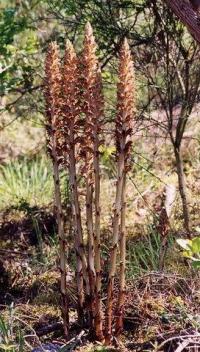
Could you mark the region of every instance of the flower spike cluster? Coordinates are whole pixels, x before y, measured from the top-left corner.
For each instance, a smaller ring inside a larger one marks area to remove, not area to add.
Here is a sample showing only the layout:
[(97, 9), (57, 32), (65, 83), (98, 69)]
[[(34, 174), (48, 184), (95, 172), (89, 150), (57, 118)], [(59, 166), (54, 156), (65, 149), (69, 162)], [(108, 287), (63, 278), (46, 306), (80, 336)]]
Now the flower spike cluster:
[[(135, 113), (135, 84), (133, 64), (127, 40), (125, 39), (120, 51), (119, 66), (119, 82), (117, 88), (117, 110), (115, 124), (116, 158), (117, 170), (116, 196), (113, 214), (113, 225), (112, 244), (110, 248), (110, 263), (108, 281), (107, 302), (105, 316), (105, 332), (103, 324), (102, 283), (100, 219), (101, 215), (100, 198), (101, 191), (100, 172), (100, 150), (104, 109), (104, 100), (102, 92), (102, 82), (101, 71), (96, 54), (96, 44), (91, 25), (87, 23), (85, 28), (84, 47), (82, 57), (78, 58), (71, 42), (67, 40), (62, 69), (60, 63), (58, 47), (56, 43), (51, 43), (46, 57), (45, 68), (45, 86), (47, 143), (52, 158), (55, 194), (56, 211), (60, 249), (61, 288), (63, 325), (66, 336), (68, 332), (69, 322), (66, 282), (66, 274), (65, 241), (60, 181), (60, 159), (64, 161), (69, 177), (73, 218), (74, 246), (76, 257), (76, 271), (78, 302), (77, 307), (79, 324), (83, 325), (87, 321), (96, 339), (110, 344), (114, 335), (118, 336), (121, 332), (123, 327), (123, 314), (125, 295), (125, 272), (126, 250), (125, 220), (126, 176), (130, 166), (129, 160), (131, 151), (133, 124)], [(81, 173), (84, 178), (85, 195), (86, 237), (84, 231), (82, 205), (80, 201), (80, 194), (78, 172), (79, 160)], [(119, 287), (117, 305), (114, 316), (114, 284), (116, 275), (118, 254), (119, 254)]]

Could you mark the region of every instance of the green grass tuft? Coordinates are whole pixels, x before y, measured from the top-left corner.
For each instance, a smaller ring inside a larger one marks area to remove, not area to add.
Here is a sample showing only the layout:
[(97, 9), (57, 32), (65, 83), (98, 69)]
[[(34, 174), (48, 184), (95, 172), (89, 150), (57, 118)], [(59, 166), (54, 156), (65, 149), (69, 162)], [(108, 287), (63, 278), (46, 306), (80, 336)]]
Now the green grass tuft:
[[(147, 235), (140, 238), (134, 242), (132, 240), (127, 243), (127, 270), (128, 278), (131, 279), (131, 278), (143, 275), (145, 273), (153, 271), (159, 271), (159, 261), (161, 242), (160, 236), (153, 226), (149, 226), (148, 233)], [(174, 240), (171, 235), (169, 235), (168, 250), (173, 246)]]
[(42, 206), (48, 205), (52, 201), (53, 197), (53, 184), (51, 162), (50, 160), (43, 156), (39, 156), (31, 160), (25, 158), (13, 161), (7, 164), (0, 166), (0, 209), (19, 205), (21, 203), (27, 203), (31, 206), (37, 205)]

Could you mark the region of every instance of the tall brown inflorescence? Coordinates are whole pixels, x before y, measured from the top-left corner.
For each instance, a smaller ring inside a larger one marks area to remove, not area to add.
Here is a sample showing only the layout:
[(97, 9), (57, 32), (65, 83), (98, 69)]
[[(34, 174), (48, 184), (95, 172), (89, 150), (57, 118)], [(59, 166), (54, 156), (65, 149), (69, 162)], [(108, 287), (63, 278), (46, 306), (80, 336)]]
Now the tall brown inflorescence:
[(65, 148), (66, 156), (65, 160), (67, 164), (69, 172), (71, 192), (73, 213), (75, 236), (76, 265), (77, 269), (76, 274), (77, 278), (78, 298), (78, 310), (79, 322), (82, 324), (84, 320), (84, 281), (86, 285), (86, 293), (89, 289), (89, 282), (87, 272), (87, 261), (84, 247), (80, 205), (77, 179), (76, 164), (76, 148), (79, 136), (79, 122), (80, 124), (79, 116), (80, 112), (79, 103), (78, 72), (78, 62), (77, 57), (71, 42), (67, 41), (64, 59), (63, 74), (63, 127), (65, 143)]
[(62, 88), (61, 81), (62, 83), (59, 55), (57, 44), (53, 42), (50, 44), (45, 63), (45, 92), (44, 92), (46, 103), (46, 115), (47, 121), (46, 125), (47, 135), (48, 149), (52, 159), (55, 194), (55, 200), (56, 212), (58, 227), (58, 232), (60, 247), (60, 261), (61, 281), (62, 311), (64, 330), (65, 337), (68, 335), (69, 320), (67, 296), (66, 291), (66, 243), (64, 231), (63, 217), (60, 188), (59, 167), (59, 156), (61, 153), (62, 108)]
[(117, 176), (116, 195), (113, 220), (113, 234), (110, 261), (107, 304), (106, 315), (106, 339), (107, 343), (110, 343), (112, 337), (113, 311), (113, 295), (114, 281), (116, 270), (118, 243), (119, 244), (120, 254), (120, 287), (117, 308), (116, 317), (115, 334), (117, 335), (121, 332), (123, 325), (123, 311), (125, 291), (125, 271), (126, 249), (125, 222), (125, 199), (126, 175), (129, 168), (129, 159), (132, 142), (132, 134), (135, 111), (135, 84), (133, 64), (131, 57), (131, 54), (127, 40), (125, 39), (120, 52), (119, 75), (119, 79), (117, 97), (117, 110), (115, 136), (116, 140), (117, 164)]
[(86, 218), (88, 234), (88, 262), (90, 286), (91, 315), (92, 325), (95, 330), (97, 340), (103, 340), (102, 325), (101, 289), (101, 269), (100, 246), (100, 179), (99, 156), (100, 137), (102, 122), (103, 111), (104, 101), (103, 103), (102, 88), (101, 73), (96, 55), (96, 44), (91, 25), (87, 22), (85, 29), (84, 49), (82, 58), (83, 70), (83, 75), (82, 79), (83, 85), (83, 110), (85, 115), (84, 134), (84, 141), (82, 147), (82, 153), (85, 163), (84, 171), (86, 182)]

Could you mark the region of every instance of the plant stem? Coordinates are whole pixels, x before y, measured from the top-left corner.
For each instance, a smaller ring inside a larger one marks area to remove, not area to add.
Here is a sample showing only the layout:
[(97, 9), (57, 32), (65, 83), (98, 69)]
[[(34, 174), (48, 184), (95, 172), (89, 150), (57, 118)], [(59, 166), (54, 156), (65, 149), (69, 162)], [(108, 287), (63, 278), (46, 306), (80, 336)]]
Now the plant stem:
[(125, 279), (126, 257), (126, 242), (125, 223), (126, 203), (125, 204), (126, 192), (126, 175), (125, 173), (123, 178), (122, 195), (122, 204), (121, 214), (120, 235), (120, 264), (119, 285), (119, 292), (117, 308), (116, 321), (116, 328), (115, 330), (116, 336), (120, 335), (123, 329), (123, 314), (125, 295)]
[(89, 304), (91, 328), (94, 328), (94, 320), (95, 300), (94, 302), (95, 294), (95, 289), (96, 275), (94, 261), (94, 255), (95, 257), (94, 248), (94, 243), (93, 222), (93, 186), (91, 185), (87, 177), (86, 182), (86, 222), (88, 234), (88, 269), (90, 288)]
[(96, 306), (95, 323), (96, 336), (99, 341), (103, 340), (102, 314), (101, 291), (101, 254), (100, 231), (100, 179), (99, 156), (99, 142), (98, 133), (95, 133), (94, 152), (94, 160), (93, 160), (95, 180), (95, 197), (94, 201), (95, 205), (95, 232), (94, 230), (95, 235), (94, 239), (95, 249), (95, 259), (96, 279), (95, 302)]
[(66, 277), (67, 273), (66, 266), (66, 260), (65, 256), (66, 250), (66, 243), (64, 231), (64, 227), (62, 207), (61, 200), (60, 186), (59, 173), (59, 169), (57, 161), (55, 148), (52, 146), (53, 169), (53, 173), (55, 192), (55, 199), (57, 219), (58, 229), (58, 233), (60, 249), (60, 260), (61, 282), (61, 296), (62, 302), (61, 306), (63, 321), (64, 334), (66, 338), (67, 337), (69, 332), (69, 320), (68, 303), (66, 285)]
[[(110, 261), (110, 265), (108, 283), (108, 294), (107, 298), (106, 319), (106, 343), (110, 343), (112, 335), (112, 320), (113, 298), (114, 278), (116, 271), (116, 266), (117, 250), (119, 238), (119, 233), (120, 215), (122, 207), (122, 202), (123, 184), (125, 168), (125, 157), (124, 152), (121, 152), (118, 159), (117, 168), (117, 178), (116, 195), (114, 212), (113, 225), (113, 235), (111, 252)], [(125, 143), (124, 144), (125, 147)]]
[(83, 312), (84, 300), (84, 294), (83, 279), (85, 280), (86, 286), (86, 293), (89, 294), (89, 284), (87, 274), (87, 262), (84, 249), (83, 236), (82, 230), (81, 215), (79, 200), (77, 180), (76, 173), (76, 163), (73, 137), (73, 133), (71, 130), (71, 139), (69, 155), (69, 164), (70, 184), (72, 192), (72, 199), (74, 216), (75, 234), (75, 247), (77, 262), (77, 274), (76, 272), (77, 277), (78, 299), (79, 304), (78, 311), (79, 321), (82, 325), (84, 322), (84, 316)]

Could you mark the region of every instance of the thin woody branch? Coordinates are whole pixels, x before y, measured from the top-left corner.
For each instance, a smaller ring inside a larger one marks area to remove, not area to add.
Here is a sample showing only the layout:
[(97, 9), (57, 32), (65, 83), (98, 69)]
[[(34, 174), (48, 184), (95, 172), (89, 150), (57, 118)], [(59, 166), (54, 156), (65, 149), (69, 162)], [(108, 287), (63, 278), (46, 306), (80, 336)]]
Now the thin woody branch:
[(187, 26), (188, 30), (197, 42), (200, 44), (200, 30), (199, 19), (197, 13), (193, 7), (192, 7), (191, 3), (185, 0), (163, 0), (174, 13), (181, 21), (181, 22)]

